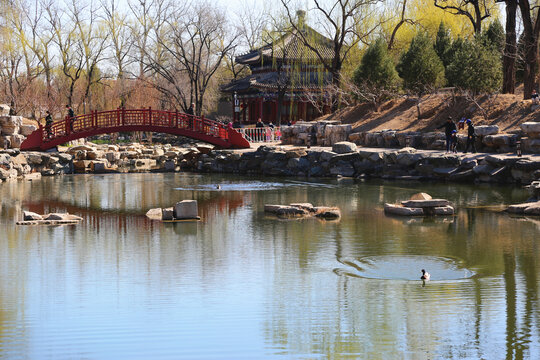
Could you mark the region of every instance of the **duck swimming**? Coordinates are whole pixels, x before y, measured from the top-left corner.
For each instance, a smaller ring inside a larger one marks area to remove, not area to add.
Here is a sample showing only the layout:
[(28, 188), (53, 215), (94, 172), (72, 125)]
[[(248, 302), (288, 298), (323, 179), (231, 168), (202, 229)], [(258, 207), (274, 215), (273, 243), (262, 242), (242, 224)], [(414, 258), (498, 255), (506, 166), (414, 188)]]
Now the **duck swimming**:
[(421, 271), (423, 275), (421, 276), (421, 280), (425, 280), (426, 281), (430, 280), (430, 274), (423, 269)]
[(216, 185), (216, 189), (220, 190), (221, 188), (221, 186), (220, 185)]

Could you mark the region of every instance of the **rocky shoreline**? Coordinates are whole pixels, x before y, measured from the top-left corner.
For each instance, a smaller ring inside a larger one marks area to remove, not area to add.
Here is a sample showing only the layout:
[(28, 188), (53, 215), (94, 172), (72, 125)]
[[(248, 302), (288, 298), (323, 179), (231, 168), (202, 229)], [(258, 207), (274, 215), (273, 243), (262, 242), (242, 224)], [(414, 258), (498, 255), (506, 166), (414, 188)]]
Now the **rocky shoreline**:
[(261, 146), (257, 149), (243, 150), (214, 150), (212, 145), (200, 144), (185, 148), (168, 145), (151, 145), (131, 144), (126, 146), (90, 144), (72, 147), (63, 152), (21, 152), (15, 149), (0, 151), (0, 180), (7, 181), (19, 179), (36, 180), (43, 176), (79, 173), (121, 173), (190, 171), (209, 173), (228, 173), (269, 176), (378, 178), (389, 179), (416, 180), (424, 179), (455, 182), (473, 182), (527, 184), (540, 179), (540, 155), (491, 154), (481, 153), (476, 154), (446, 153), (440, 151), (420, 150), (409, 147), (399, 149), (359, 148), (352, 142), (339, 142), (330, 147)]

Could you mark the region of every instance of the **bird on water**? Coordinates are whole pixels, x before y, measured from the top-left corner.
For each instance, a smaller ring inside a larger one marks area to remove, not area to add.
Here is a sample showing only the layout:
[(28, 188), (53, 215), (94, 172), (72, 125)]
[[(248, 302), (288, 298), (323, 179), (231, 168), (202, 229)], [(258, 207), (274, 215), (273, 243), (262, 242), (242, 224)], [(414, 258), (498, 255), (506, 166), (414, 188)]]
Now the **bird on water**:
[(426, 281), (430, 280), (430, 274), (423, 269), (421, 271), (423, 275), (421, 276), (421, 280), (425, 280)]

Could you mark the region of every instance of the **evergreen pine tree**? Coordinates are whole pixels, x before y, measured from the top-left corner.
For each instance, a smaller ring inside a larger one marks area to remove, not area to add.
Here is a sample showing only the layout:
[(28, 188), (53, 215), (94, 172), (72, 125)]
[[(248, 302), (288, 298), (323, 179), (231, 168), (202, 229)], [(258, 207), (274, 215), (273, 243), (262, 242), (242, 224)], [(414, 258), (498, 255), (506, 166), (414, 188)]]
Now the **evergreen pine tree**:
[(354, 73), (353, 80), (357, 86), (361, 86), (366, 83), (372, 86), (376, 86), (383, 89), (391, 89), (396, 87), (399, 82), (399, 77), (395, 69), (395, 66), (388, 52), (386, 42), (381, 38), (379, 38), (369, 46), (362, 58), (360, 64)]
[(447, 68), (446, 74), (450, 85), (469, 90), (476, 94), (481, 93), (490, 93), (498, 91), (502, 85), (502, 66), (500, 56), (498, 50), (486, 45), (479, 38), (471, 41), (463, 41), (455, 53), (451, 62)]
[(437, 34), (434, 47), (437, 54), (441, 60), (446, 69), (451, 60), (449, 54), (451, 49), (452, 41), (450, 37), (450, 33), (448, 28), (445, 25), (443, 21), (441, 21)]
[(426, 33), (419, 33), (413, 39), (407, 51), (402, 54), (397, 69), (399, 74), (404, 81), (404, 87), (410, 89), (422, 92), (427, 87), (439, 87), (444, 85), (445, 81), (445, 73), (443, 64), (435, 51), (432, 41)]
[(482, 37), (482, 41), (485, 46), (490, 47), (502, 54), (504, 48), (505, 42), (505, 31), (498, 18), (489, 25), (488, 29), (483, 32)]

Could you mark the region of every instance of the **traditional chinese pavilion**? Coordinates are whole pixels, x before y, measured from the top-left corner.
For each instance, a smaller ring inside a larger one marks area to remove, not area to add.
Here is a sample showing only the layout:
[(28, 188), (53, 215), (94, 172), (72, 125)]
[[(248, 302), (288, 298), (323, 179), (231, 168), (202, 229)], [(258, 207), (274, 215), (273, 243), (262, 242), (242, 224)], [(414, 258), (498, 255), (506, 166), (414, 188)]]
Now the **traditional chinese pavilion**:
[(246, 124), (254, 123), (260, 118), (266, 123), (271, 122), (276, 123), (278, 119), (279, 100), (281, 103), (281, 123), (294, 122), (300, 120), (309, 121), (329, 111), (330, 107), (324, 104), (325, 100), (325, 87), (332, 82), (332, 75), (327, 71), (316, 53), (304, 45), (302, 37), (309, 39), (310, 44), (326, 59), (333, 59), (333, 42), (305, 24), (305, 11), (297, 11), (297, 25), (275, 40), (259, 48), (237, 57), (234, 61), (248, 66), (252, 74), (223, 86), (222, 91), (231, 94), (234, 119)]

